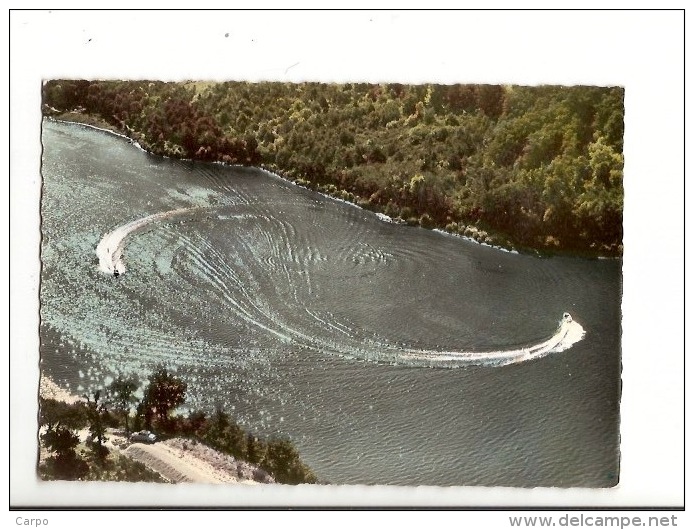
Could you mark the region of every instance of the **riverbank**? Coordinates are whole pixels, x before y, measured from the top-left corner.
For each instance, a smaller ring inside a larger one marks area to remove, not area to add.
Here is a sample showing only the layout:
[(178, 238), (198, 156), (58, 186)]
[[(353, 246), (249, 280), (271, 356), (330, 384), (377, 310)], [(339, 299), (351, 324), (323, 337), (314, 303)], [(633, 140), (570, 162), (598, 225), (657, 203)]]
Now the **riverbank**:
[(85, 402), (84, 398), (75, 395), (57, 385), (51, 378), (44, 374), (41, 373), (39, 387), (39, 397), (46, 399), (50, 399), (62, 402), (68, 404), (74, 404), (80, 402)]
[[(539, 248), (513, 243), (509, 237), (490, 228), (455, 222), (448, 223), (445, 227), (436, 226), (428, 216), (406, 218), (388, 215), (387, 210), (374, 205), (367, 197), (362, 197), (332, 184), (318, 184), (297, 176), (293, 172), (284, 171), (275, 164), (261, 164), (256, 167), (275, 177), (336, 200), (348, 203), (360, 208), (373, 212), (384, 221), (434, 230), (449, 236), (455, 237), (506, 252), (531, 254), (540, 257), (565, 256), (570, 257), (579, 257), (588, 259), (621, 258), (621, 245), (616, 253), (608, 248), (604, 248), (573, 250), (547, 247)], [(129, 140), (139, 148), (155, 156), (172, 156), (176, 157), (176, 153), (163, 154), (149, 148), (142, 135), (131, 129), (118, 128), (95, 115), (76, 110), (69, 112), (59, 112), (55, 108), (45, 112), (47, 118), (62, 122), (78, 124), (113, 134)], [(231, 167), (244, 165), (215, 160), (215, 163)]]
[[(125, 432), (117, 428), (106, 428), (104, 447), (110, 452), (108, 457), (109, 467), (107, 478), (92, 478), (93, 480), (155, 481), (173, 483), (238, 484), (253, 485), (276, 483), (271, 475), (256, 466), (215, 450), (199, 441), (176, 437), (149, 445), (130, 442)], [(75, 395), (58, 385), (48, 375), (42, 374), (40, 379), (39, 396), (46, 400), (53, 400), (69, 405), (86, 404), (85, 398)], [(83, 428), (75, 432), (79, 438), (77, 451), (92, 468), (102, 462), (92, 462), (89, 446), (89, 429)], [(41, 473), (51, 454), (40, 441), (38, 466)], [(92, 469), (85, 480), (98, 476)], [(141, 465), (149, 471), (143, 474)], [(41, 433), (45, 432), (45, 427), (41, 427)], [(163, 480), (156, 480), (157, 475)], [(43, 480), (51, 480), (47, 476)]]
[[(66, 118), (104, 125), (103, 120), (151, 153), (174, 158), (267, 168), (289, 180), (411, 225), (442, 230), (491, 245), (546, 254), (563, 253), (602, 256), (622, 255), (623, 165), (623, 90), (618, 87), (517, 87), (478, 85), (437, 85), (281, 83), (165, 83), (154, 81), (83, 81), (55, 80), (44, 84), (44, 114), (57, 116), (67, 110)], [(85, 120), (73, 114), (90, 115)]]
[(96, 115), (84, 113), (77, 110), (65, 112), (52, 108), (44, 108), (44, 116), (48, 118), (56, 121), (82, 124), (100, 130), (110, 132), (122, 137), (128, 137), (116, 127)]
[[(346, 190), (338, 188), (333, 184), (322, 185), (297, 177), (273, 164), (268, 165), (260, 164), (258, 168), (280, 179), (339, 201), (345, 202), (380, 215), (382, 219), (409, 226), (417, 226), (427, 229), (431, 229), (475, 243), (506, 251), (517, 252), (512, 243), (505, 237), (490, 230), (486, 230), (473, 225), (461, 225), (454, 223), (444, 228), (434, 226), (429, 218), (418, 217), (391, 217), (370, 203), (366, 197), (358, 197)], [(176, 152), (165, 155), (148, 149), (139, 143), (143, 136), (131, 130), (120, 129), (104, 121), (97, 116), (76, 111), (62, 113), (56, 112), (47, 117), (56, 121), (81, 125), (105, 132), (109, 132), (118, 136), (129, 140), (148, 153), (159, 156), (176, 156)], [(539, 250), (524, 247), (523, 252), (542, 254)], [(214, 162), (231, 167), (243, 165), (219, 161)]]

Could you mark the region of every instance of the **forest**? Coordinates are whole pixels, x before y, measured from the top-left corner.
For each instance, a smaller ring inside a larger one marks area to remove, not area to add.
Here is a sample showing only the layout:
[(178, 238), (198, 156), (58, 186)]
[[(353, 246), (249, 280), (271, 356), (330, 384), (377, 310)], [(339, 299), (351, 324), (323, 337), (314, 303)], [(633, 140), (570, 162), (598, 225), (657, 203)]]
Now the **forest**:
[(279, 83), (50, 80), (43, 84), (43, 113), (47, 116), (102, 125), (127, 135), (150, 152), (171, 157), (263, 167), (304, 186), (388, 215), (396, 221), (428, 228), (437, 228), (485, 243), (525, 251), (600, 256), (622, 255), (624, 91), (621, 87), (562, 86), (365, 84)]

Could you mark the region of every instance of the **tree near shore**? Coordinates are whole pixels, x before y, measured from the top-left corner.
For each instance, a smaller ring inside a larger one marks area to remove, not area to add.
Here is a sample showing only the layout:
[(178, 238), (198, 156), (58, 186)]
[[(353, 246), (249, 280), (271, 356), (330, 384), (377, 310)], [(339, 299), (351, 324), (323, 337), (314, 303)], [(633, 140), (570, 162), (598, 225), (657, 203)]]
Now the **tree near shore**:
[(272, 438), (267, 443), (266, 448), (266, 452), (262, 461), (261, 466), (272, 474), (278, 482), (286, 484), (315, 483), (316, 478), (312, 471), (306, 465), (302, 463), (297, 450), (293, 443), (287, 438)]
[(145, 390), (143, 399), (141, 403), (140, 412), (145, 417), (145, 425), (151, 429), (151, 420), (156, 418), (160, 428), (168, 430), (168, 421), (170, 412), (184, 403), (188, 384), (171, 373), (164, 367), (159, 367), (155, 371), (149, 378), (149, 383)]
[(140, 385), (138, 378), (133, 375), (125, 377), (119, 376), (107, 387), (108, 401), (115, 410), (123, 415), (124, 419), (126, 433), (130, 432), (128, 423), (131, 406), (137, 401), (135, 394)]
[[(39, 468), (41, 475), (47, 478), (61, 480), (76, 480), (84, 477), (90, 469), (87, 464), (76, 451), (80, 441), (78, 434), (68, 425), (73, 424), (74, 417), (66, 416), (67, 425), (62, 424), (58, 418), (60, 412), (50, 418), (42, 413), (41, 424), (46, 426), (46, 431), (39, 437), (44, 446), (51, 454)], [(55, 407), (52, 412), (56, 411)]]
[(103, 402), (98, 402), (101, 398), (101, 390), (96, 390), (93, 395), (93, 399), (88, 395), (83, 396), (87, 399), (87, 407), (89, 419), (89, 436), (88, 441), (95, 445), (97, 455), (102, 457), (104, 453), (104, 443), (106, 440), (106, 423), (104, 417), (107, 411), (106, 406)]
[(78, 435), (69, 428), (58, 423), (49, 425), (45, 433), (41, 435), (41, 439), (48, 450), (53, 453), (46, 461), (43, 471), (50, 478), (65, 480), (74, 480), (84, 477), (88, 471), (88, 465), (78, 454), (76, 449), (80, 441)]
[(46, 426), (50, 429), (52, 425), (60, 424), (71, 429), (80, 429), (88, 425), (88, 413), (86, 403), (79, 401), (77, 403), (69, 404), (53, 399), (40, 398), (39, 403), (39, 423)]
[[(44, 458), (40, 457), (37, 471), (41, 480), (89, 480), (166, 482), (159, 474), (149, 469), (143, 464), (130, 459), (116, 451), (110, 452), (96, 443), (91, 444), (91, 451), (86, 451), (81, 447), (79, 435), (75, 430), (91, 425), (90, 433), (94, 434), (101, 429), (94, 429), (93, 407), (82, 401), (75, 403), (65, 403), (50, 399), (41, 398), (40, 423), (44, 432), (40, 435), (40, 451), (49, 453)], [(103, 411), (101, 418), (97, 420), (104, 428), (109, 422), (108, 413)], [(92, 405), (99, 403), (97, 399), (90, 401)]]
[(46, 429), (40, 436), (40, 441), (51, 455), (39, 467), (39, 471), (42, 476), (50, 479), (73, 480), (82, 478), (88, 473), (88, 466), (78, 453), (77, 448), (80, 442), (79, 437), (75, 431), (88, 424), (88, 413), (86, 405), (81, 402), (69, 405), (60, 401), (40, 398), (40, 406), (39, 423)]
[[(262, 482), (267, 472), (279, 483), (293, 484), (317, 482), (316, 474), (301, 459), (297, 449), (289, 438), (272, 437), (268, 440), (244, 429), (228, 414), (219, 408), (209, 416), (201, 410), (175, 417), (169, 417), (170, 412), (184, 402), (187, 388), (184, 382), (164, 368), (159, 368), (151, 375), (143, 398), (138, 405), (134, 428), (139, 429), (143, 420), (146, 428), (151, 428), (153, 420), (157, 419), (157, 427), (169, 434), (183, 435), (212, 448), (260, 467), (253, 477)], [(45, 431), (40, 436), (41, 443), (51, 454), (38, 465), (39, 476), (46, 480), (101, 480), (162, 481), (161, 477), (146, 470), (141, 464), (132, 462), (115, 451), (108, 452), (99, 442), (104, 442), (105, 428), (118, 424), (106, 409), (105, 402), (114, 403), (114, 389), (121, 388), (122, 379), (109, 385), (109, 400), (101, 401), (103, 392), (97, 391), (86, 401), (70, 404), (41, 398), (40, 423)], [(80, 440), (75, 430), (86, 426), (90, 429), (91, 451), (80, 449)], [(124, 396), (132, 385), (126, 384)]]

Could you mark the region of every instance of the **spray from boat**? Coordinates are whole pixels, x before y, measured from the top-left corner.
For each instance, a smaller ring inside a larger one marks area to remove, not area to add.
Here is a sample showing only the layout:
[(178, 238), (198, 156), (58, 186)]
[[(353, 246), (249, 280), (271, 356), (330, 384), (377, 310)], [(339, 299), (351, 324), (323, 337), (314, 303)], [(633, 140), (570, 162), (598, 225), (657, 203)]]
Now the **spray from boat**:
[(99, 260), (99, 269), (103, 272), (117, 277), (125, 273), (126, 269), (124, 254), (126, 238), (131, 235), (151, 229), (154, 224), (189, 218), (197, 208), (183, 208), (154, 214), (132, 221), (105, 234), (97, 246), (96, 253)]

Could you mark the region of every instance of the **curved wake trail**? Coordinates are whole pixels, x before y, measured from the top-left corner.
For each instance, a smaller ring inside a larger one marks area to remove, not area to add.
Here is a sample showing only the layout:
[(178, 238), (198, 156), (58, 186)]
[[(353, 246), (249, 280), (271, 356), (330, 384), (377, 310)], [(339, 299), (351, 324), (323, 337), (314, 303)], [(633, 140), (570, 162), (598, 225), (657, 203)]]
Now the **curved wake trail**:
[(532, 345), (515, 349), (481, 352), (444, 352), (428, 350), (410, 351), (404, 353), (402, 357), (409, 360), (423, 362), (429, 365), (457, 366), (462, 365), (482, 365), (505, 366), (543, 357), (549, 354), (564, 351), (579, 341), (586, 335), (582, 326), (573, 320), (569, 314), (565, 313), (555, 334), (545, 341)]
[[(512, 349), (480, 352), (442, 351), (420, 349), (416, 350), (393, 346), (386, 344), (369, 346), (379, 354), (372, 357), (362, 347), (357, 349), (364, 355), (375, 360), (392, 361), (415, 365), (446, 367), (456, 367), (473, 365), (502, 366), (523, 362), (566, 350), (586, 336), (583, 327), (565, 312), (557, 330), (550, 338), (536, 344)], [(227, 303), (234, 307), (241, 318), (265, 331), (275, 335), (285, 342), (298, 342), (305, 347), (318, 350), (331, 350), (338, 354), (352, 355), (333, 340), (322, 340), (309, 333), (288, 326), (259, 307), (251, 301), (250, 293), (245, 293), (250, 303), (241, 305), (226, 291), (222, 277), (226, 280), (233, 279), (220, 271), (215, 271), (214, 278)], [(132, 221), (115, 229), (103, 236), (96, 249), (100, 271), (117, 276), (125, 272), (124, 250), (128, 236), (143, 232), (158, 223), (192, 219), (190, 214), (201, 209), (197, 207), (178, 209), (155, 214)], [(306, 309), (308, 315), (328, 326), (318, 315)], [(343, 329), (334, 325), (329, 326), (333, 331), (348, 335)], [(197, 256), (201, 263), (205, 261), (202, 256)], [(292, 247), (287, 248), (291, 255)], [(218, 255), (218, 261), (224, 261)]]
[(99, 269), (103, 272), (113, 274), (122, 274), (126, 270), (124, 258), (125, 239), (131, 235), (148, 229), (152, 224), (163, 221), (171, 221), (181, 218), (187, 219), (192, 212), (199, 208), (183, 208), (155, 214), (136, 220), (121, 226), (106, 234), (103, 237), (97, 246), (96, 253), (99, 259)]

